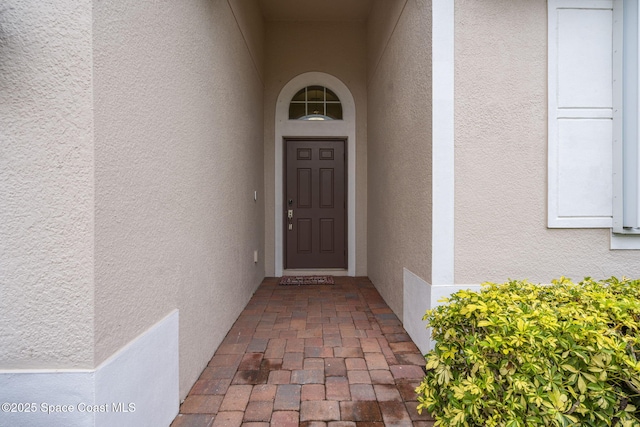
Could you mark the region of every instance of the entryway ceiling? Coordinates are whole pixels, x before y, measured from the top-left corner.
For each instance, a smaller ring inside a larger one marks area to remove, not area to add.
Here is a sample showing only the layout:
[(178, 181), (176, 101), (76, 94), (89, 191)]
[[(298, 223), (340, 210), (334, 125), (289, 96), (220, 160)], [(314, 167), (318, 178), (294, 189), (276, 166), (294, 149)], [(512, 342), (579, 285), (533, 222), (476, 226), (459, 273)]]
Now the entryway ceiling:
[(373, 0), (258, 0), (263, 13), (265, 20), (270, 21), (364, 21), (368, 16)]

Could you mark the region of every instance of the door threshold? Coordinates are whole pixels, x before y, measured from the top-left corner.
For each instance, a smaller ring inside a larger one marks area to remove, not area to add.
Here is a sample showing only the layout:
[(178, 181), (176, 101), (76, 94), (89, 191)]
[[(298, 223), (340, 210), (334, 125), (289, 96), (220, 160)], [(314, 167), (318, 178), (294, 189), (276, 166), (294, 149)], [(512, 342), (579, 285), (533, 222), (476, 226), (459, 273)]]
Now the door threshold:
[(328, 268), (323, 269), (287, 269), (283, 270), (283, 276), (297, 276), (320, 275), (343, 276), (348, 276), (348, 270), (338, 268), (334, 269)]

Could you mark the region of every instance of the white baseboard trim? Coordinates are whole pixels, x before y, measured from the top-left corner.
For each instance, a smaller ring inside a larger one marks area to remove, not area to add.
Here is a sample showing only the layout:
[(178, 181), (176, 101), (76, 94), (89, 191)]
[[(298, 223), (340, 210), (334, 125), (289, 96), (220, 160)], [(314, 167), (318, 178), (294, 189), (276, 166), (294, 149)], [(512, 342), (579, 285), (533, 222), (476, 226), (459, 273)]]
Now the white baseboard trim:
[(413, 341), (424, 355), (434, 347), (434, 343), (431, 337), (431, 332), (426, 323), (422, 318), (427, 310), (434, 308), (441, 304), (440, 299), (451, 296), (455, 292), (464, 289), (475, 291), (481, 290), (481, 284), (464, 284), (442, 285), (435, 286), (427, 282), (404, 267), (403, 272), (403, 326)]
[(404, 267), (403, 272), (403, 326), (413, 341), (424, 355), (430, 350), (430, 331), (426, 327), (426, 322), (421, 319), (425, 313), (431, 306), (431, 285)]
[(72, 427), (145, 426), (169, 426), (179, 411), (178, 309), (174, 311), (125, 346), (94, 370), (10, 370), (0, 371), (0, 405), (4, 405), (0, 411), (0, 426), (33, 427), (45, 427), (61, 425)]
[(96, 414), (96, 427), (121, 426), (125, 427), (146, 426), (169, 426), (178, 413), (180, 400), (179, 393), (179, 319), (178, 310), (175, 310), (102, 364), (96, 371), (95, 381), (96, 387), (95, 395), (97, 404), (116, 405), (120, 412), (112, 410)]
[[(95, 404), (94, 393), (94, 371), (71, 370), (31, 371), (15, 371), (0, 371), (0, 404), (2, 408), (0, 414), (0, 426), (32, 427), (58, 426), (81, 427), (95, 426), (95, 414), (90, 412), (82, 412), (78, 411), (78, 405), (91, 405)], [(71, 410), (74, 412), (63, 412), (47, 413), (52, 406), (54, 410)]]

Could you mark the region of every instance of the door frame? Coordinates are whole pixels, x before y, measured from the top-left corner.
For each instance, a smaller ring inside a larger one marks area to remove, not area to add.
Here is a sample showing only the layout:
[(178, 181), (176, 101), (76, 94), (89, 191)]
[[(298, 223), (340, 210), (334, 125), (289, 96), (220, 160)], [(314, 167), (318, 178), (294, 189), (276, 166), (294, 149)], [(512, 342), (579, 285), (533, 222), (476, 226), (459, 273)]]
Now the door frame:
[[(347, 256), (348, 266), (346, 272), (349, 276), (355, 276), (356, 256), (356, 229), (355, 225), (356, 187), (356, 119), (354, 98), (346, 85), (334, 76), (319, 72), (308, 72), (295, 77), (283, 87), (277, 99), (275, 119), (275, 174), (274, 178), (275, 198), (274, 209), (275, 249), (274, 253), (275, 271), (275, 276), (282, 276), (284, 271), (284, 220), (283, 209), (284, 197), (283, 192), (284, 164), (284, 140), (300, 138), (344, 139), (346, 143), (347, 161)], [(343, 120), (314, 121), (288, 120), (289, 102), (299, 89), (312, 85), (322, 85), (334, 91), (341, 101), (343, 109)]]

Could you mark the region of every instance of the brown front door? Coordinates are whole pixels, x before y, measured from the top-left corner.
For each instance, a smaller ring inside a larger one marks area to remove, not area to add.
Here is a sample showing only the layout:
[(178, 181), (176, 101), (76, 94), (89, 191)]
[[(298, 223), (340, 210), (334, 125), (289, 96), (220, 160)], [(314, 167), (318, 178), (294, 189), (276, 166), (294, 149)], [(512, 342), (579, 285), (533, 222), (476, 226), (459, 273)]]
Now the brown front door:
[(345, 140), (290, 139), (285, 141), (285, 198), (284, 214), (285, 268), (290, 269), (317, 268), (347, 268), (346, 213), (346, 197)]

